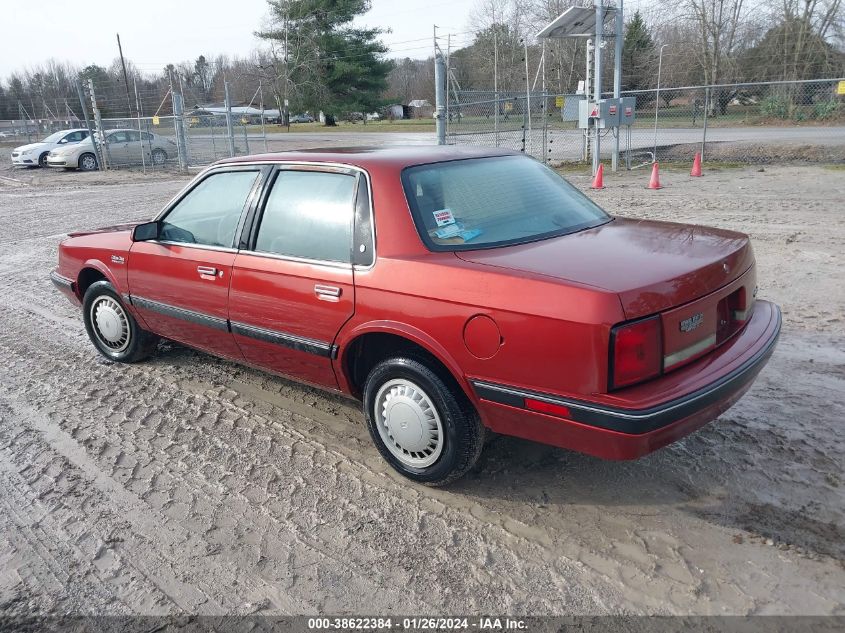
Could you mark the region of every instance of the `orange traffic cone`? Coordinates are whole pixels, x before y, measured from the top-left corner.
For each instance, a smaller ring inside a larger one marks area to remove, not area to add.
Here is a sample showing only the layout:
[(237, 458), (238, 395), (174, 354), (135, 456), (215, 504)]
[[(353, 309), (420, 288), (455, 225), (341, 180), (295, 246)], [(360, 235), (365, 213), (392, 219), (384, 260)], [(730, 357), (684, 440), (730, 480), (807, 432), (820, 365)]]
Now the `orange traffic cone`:
[(661, 189), (662, 187), (659, 180), (659, 169), (658, 164), (656, 161), (653, 165), (651, 177), (650, 182), (647, 188), (650, 189)]
[(600, 163), (597, 170), (595, 177), (591, 186), (591, 189), (604, 189), (603, 180), (603, 164)]
[(696, 152), (692, 168), (690, 174), (691, 177), (702, 177), (701, 160), (701, 156), (700, 152)]

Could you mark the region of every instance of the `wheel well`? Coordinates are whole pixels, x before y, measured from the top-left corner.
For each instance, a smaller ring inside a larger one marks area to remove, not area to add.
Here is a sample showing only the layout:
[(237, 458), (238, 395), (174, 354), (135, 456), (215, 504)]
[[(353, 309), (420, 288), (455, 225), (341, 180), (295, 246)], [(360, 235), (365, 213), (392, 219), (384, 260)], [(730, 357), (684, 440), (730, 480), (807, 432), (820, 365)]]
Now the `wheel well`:
[(352, 341), (346, 354), (344, 368), (354, 395), (361, 398), (364, 384), (371, 370), (380, 362), (388, 358), (400, 356), (411, 356), (422, 361), (445, 381), (455, 386), (462, 391), (451, 371), (436, 357), (419, 344), (397, 335), (384, 333), (368, 333), (360, 336)]
[(78, 275), (77, 284), (77, 290), (79, 298), (83, 298), (90, 285), (98, 281), (103, 281), (108, 279), (99, 271), (93, 268), (83, 268)]

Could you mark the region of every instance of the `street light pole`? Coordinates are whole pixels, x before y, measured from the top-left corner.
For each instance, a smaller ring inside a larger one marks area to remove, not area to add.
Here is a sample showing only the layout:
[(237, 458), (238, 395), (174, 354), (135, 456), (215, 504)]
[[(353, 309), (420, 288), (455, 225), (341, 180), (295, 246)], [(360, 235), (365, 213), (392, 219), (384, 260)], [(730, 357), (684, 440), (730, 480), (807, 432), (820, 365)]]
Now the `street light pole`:
[(659, 59), (655, 105), (654, 136), (654, 143), (653, 162), (657, 162), (657, 135), (658, 115), (661, 73), (662, 67), (662, 57), (664, 48), (669, 44), (665, 44), (661, 46), (659, 53)]

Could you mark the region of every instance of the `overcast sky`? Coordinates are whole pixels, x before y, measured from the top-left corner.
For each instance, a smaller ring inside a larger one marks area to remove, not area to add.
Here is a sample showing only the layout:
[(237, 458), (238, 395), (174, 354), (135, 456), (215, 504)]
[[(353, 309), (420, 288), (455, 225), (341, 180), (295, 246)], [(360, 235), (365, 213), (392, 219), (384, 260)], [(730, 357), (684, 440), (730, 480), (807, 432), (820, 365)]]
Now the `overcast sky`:
[[(244, 55), (260, 43), (252, 33), (261, 27), (268, 14), (266, 0), (172, 0), (165, 2), (110, 0), (86, 0), (79, 2), (64, 0), (3, 0), (0, 4), (0, 80), (5, 81), (10, 72), (54, 58), (80, 65), (95, 63), (107, 67), (118, 54), (115, 33), (120, 32), (124, 53), (142, 72), (157, 73), (166, 63), (196, 58), (200, 54), (211, 56), (218, 54)], [(362, 24), (392, 29), (381, 39), (391, 47), (391, 57), (425, 57), (431, 49), (432, 25), (436, 23), (444, 32), (462, 33), (468, 30), (468, 16), (476, 0), (373, 0), (373, 9), (358, 21)], [(454, 43), (466, 42), (468, 35), (454, 37)]]

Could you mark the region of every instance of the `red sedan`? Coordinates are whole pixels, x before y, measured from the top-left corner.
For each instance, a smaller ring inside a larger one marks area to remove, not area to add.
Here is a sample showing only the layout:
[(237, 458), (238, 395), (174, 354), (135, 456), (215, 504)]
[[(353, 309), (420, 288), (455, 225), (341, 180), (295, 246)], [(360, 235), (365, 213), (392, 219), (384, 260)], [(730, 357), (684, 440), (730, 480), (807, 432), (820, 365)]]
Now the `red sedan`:
[(747, 236), (726, 230), (610, 216), (548, 167), (521, 155), (492, 149), (423, 148), (320, 150), (239, 158), (217, 163), (196, 177), (153, 221), (71, 234), (61, 245), (53, 283), (82, 308), (85, 326), (96, 349), (114, 362), (136, 362), (152, 354), (161, 337), (362, 400), (371, 437), (384, 458), (404, 476), (431, 485), (445, 484), (469, 470), (481, 454), (486, 429), (612, 459), (632, 459), (669, 444), (717, 417), (741, 397), (773, 352), (781, 322), (778, 306), (757, 299), (755, 259)]

